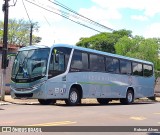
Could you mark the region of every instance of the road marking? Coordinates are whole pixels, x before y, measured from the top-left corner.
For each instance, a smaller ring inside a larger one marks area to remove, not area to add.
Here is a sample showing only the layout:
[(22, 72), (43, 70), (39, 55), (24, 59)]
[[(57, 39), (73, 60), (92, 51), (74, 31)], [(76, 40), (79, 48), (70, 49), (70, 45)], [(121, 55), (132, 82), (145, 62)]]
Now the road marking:
[(58, 122), (44, 123), (39, 124), (27, 125), (28, 126), (56, 126), (63, 125), (74, 124), (78, 122), (66, 121), (60, 121), (62, 122)]
[(142, 116), (138, 117), (132, 116), (134, 117), (130, 117), (130, 119), (140, 121), (147, 119), (144, 117), (140, 117)]
[(158, 112), (156, 113), (153, 114), (160, 115), (160, 112)]

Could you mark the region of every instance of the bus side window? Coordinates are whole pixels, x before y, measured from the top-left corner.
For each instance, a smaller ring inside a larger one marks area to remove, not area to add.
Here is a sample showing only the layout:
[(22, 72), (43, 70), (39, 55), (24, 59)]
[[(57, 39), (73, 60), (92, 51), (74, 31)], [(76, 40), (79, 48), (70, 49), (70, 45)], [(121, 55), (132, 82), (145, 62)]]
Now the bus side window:
[(104, 56), (92, 54), (90, 54), (90, 69), (93, 71), (104, 72), (105, 70), (105, 61)]
[(119, 73), (119, 60), (115, 58), (106, 57), (106, 72), (117, 73)]
[(75, 50), (72, 57), (71, 67), (71, 71), (73, 69), (82, 69), (82, 53), (79, 51), (77, 51)]
[(131, 74), (132, 73), (131, 68), (131, 62), (126, 60), (120, 60), (120, 66), (121, 74)]
[(142, 64), (135, 62), (132, 63), (133, 75), (143, 76)]
[(60, 74), (64, 73), (67, 68), (68, 63), (71, 51), (71, 49), (70, 48), (56, 47), (58, 48), (54, 48), (51, 55), (49, 66), (49, 78), (56, 76)]
[(144, 76), (148, 77), (153, 75), (153, 67), (150, 65), (145, 65), (144, 63), (143, 68), (143, 72)]
[(83, 70), (88, 70), (89, 66), (89, 62), (88, 58), (89, 58), (87, 53), (82, 53), (82, 60)]
[(78, 51), (75, 50), (72, 58), (71, 67), (71, 71), (73, 71), (76, 70), (74, 71), (81, 70), (88, 70), (88, 54), (84, 52)]
[(97, 56), (98, 55), (90, 54), (90, 69), (93, 71), (98, 71), (98, 61)]

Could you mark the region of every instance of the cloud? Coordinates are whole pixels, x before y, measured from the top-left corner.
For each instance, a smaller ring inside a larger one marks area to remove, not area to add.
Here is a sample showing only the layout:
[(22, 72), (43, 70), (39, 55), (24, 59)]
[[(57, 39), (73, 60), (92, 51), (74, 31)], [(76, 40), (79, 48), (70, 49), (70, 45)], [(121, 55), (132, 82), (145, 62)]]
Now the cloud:
[[(25, 4), (25, 6), (29, 15), (30, 19), (34, 22), (34, 21), (43, 22), (43, 23), (46, 22), (46, 18), (45, 20), (46, 17), (48, 21), (49, 19), (49, 22), (57, 22), (62, 20), (62, 17), (59, 16), (53, 13), (51, 13), (32, 4), (24, 0), (23, 0)], [(21, 19), (29, 20), (27, 14), (23, 5), (22, 0), (17, 0), (17, 2), (15, 6), (10, 6), (9, 9), (9, 19), (14, 19), (12, 18)], [(29, 1), (34, 2), (48, 9), (58, 13), (59, 12), (59, 8), (56, 5), (52, 4), (48, 1), (31, 0)], [(0, 20), (3, 20), (4, 16), (3, 12), (1, 10), (0, 15)], [(9, 5), (13, 5), (13, 2), (11, 1), (9, 1)], [(0, 6), (1, 5), (5, 3), (1, 0), (0, 2)]]
[(77, 24), (73, 23), (69, 21), (64, 20), (65, 24), (65, 25), (61, 23), (57, 23), (56, 25), (51, 25), (49, 28), (46, 24), (46, 26), (42, 26), (39, 32), (37, 33), (36, 34), (41, 37), (42, 37), (42, 42), (39, 44), (48, 44), (50, 45), (56, 43), (56, 44), (61, 43), (70, 44), (74, 45), (78, 42), (81, 37), (91, 37), (89, 36), (94, 35), (98, 33), (94, 31), (87, 28), (81, 26)]
[(148, 20), (148, 17), (140, 15), (135, 15), (131, 16), (131, 19), (135, 20), (144, 21)]
[[(93, 20), (94, 21), (104, 25), (110, 28), (113, 28), (113, 26), (110, 22), (111, 19), (121, 19), (122, 17), (122, 15), (116, 10), (109, 9), (109, 10), (104, 9), (99, 7), (93, 6), (87, 9), (83, 8), (82, 7), (79, 11), (79, 14), (84, 15), (86, 16), (84, 17), (87, 17)], [(99, 28), (95, 26), (92, 27), (96, 29), (98, 28), (98, 30), (103, 31), (104, 31), (104, 29), (100, 30), (100, 26)]]
[(154, 23), (152, 24), (146, 28), (146, 32), (145, 30), (144, 35), (146, 38), (158, 37), (156, 38), (160, 37), (160, 30), (159, 32), (160, 28), (160, 23)]
[(117, 10), (122, 9), (133, 9), (137, 10), (144, 11), (144, 15), (150, 17), (154, 16), (155, 14), (160, 13), (159, 2), (159, 0), (118, 0), (120, 1), (114, 0), (91, 0), (99, 6), (104, 8), (111, 9), (109, 8)]
[(111, 9), (105, 9), (94, 6), (91, 6), (93, 7), (87, 9), (81, 8), (79, 11), (80, 14), (84, 14), (86, 16), (95, 20), (102, 20), (117, 19), (121, 19), (121, 14), (115, 10)]

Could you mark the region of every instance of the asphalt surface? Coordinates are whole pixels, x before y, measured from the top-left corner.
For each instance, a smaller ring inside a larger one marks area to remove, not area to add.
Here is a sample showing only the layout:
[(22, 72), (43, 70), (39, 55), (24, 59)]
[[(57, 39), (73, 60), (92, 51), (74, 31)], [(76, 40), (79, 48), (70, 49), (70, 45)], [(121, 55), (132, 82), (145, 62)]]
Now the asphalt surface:
[[(38, 100), (36, 99), (24, 99), (26, 98), (20, 99), (14, 99), (10, 97), (12, 96), (8, 95), (5, 95), (5, 100), (3, 101), (0, 100), (0, 105), (4, 104), (2, 105), (9, 104), (39, 104)], [(81, 103), (97, 103), (96, 99), (85, 99), (81, 101), (83, 102)], [(141, 102), (145, 101), (146, 102), (154, 102), (145, 98), (142, 99), (137, 100), (134, 102)], [(160, 97), (156, 97), (155, 103), (156, 102), (160, 102)], [(62, 102), (62, 104), (65, 102), (61, 101), (59, 101), (56, 103), (61, 104)], [(119, 102), (117, 101), (112, 101), (115, 102)]]
[[(66, 106), (63, 101), (59, 101), (54, 105), (47, 105), (49, 106), (40, 105), (37, 100), (33, 99), (12, 99), (9, 95), (5, 96), (5, 101), (0, 101), (0, 126), (20, 126), (18, 125), (25, 126), (116, 126), (160, 126), (160, 98), (157, 98), (155, 102), (146, 99), (142, 99), (137, 101), (132, 105), (126, 105), (128, 106), (121, 105), (117, 100), (107, 105), (100, 105), (93, 99), (83, 100), (82, 105), (72, 107)], [(115, 132), (84, 132), (61, 132), (63, 133), (55, 132), (51, 133), (31, 133), (33, 134), (60, 135), (64, 134), (65, 135), (108, 135), (137, 135), (160, 135), (160, 133), (153, 133), (135, 132), (126, 133), (119, 132), (121, 133)], [(16, 133), (18, 135), (21, 133)]]

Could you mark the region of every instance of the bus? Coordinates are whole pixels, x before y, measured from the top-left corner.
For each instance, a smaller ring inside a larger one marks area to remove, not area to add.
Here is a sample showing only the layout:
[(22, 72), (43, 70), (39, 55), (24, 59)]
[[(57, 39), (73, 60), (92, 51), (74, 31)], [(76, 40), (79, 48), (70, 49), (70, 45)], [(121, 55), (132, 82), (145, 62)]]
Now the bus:
[(10, 84), (12, 98), (23, 98), (38, 99), (39, 103), (43, 105), (53, 104), (56, 103), (56, 100), (64, 100), (67, 105), (74, 106), (81, 103), (81, 99), (91, 98), (95, 98), (101, 104), (107, 104), (113, 100), (119, 100), (123, 104), (132, 104), (134, 100), (139, 98), (148, 97), (146, 98), (154, 97), (154, 85), (155, 81), (154, 72), (154, 65), (150, 62), (132, 58), (109, 53), (86, 48), (76, 46), (72, 45), (60, 44), (56, 44), (51, 46), (39, 45), (34, 45), (21, 48), (18, 51), (13, 64), (11, 79), (11, 86)]

